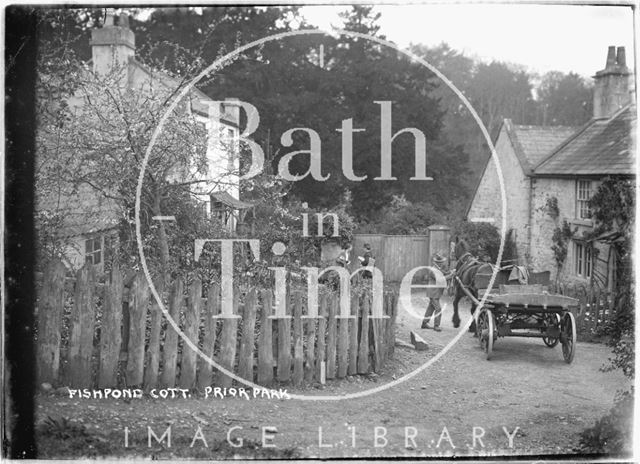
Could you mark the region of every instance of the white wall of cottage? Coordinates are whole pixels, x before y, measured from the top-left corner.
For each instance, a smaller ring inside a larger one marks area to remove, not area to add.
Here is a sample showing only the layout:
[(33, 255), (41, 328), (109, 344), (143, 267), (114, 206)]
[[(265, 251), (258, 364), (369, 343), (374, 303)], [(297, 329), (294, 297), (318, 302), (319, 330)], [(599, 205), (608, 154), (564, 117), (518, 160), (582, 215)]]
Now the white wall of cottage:
[[(503, 126), (495, 145), (504, 182), (507, 201), (507, 231), (512, 228), (518, 251), (518, 265), (528, 265), (526, 253), (528, 246), (529, 179), (525, 174), (517, 158), (505, 127)], [(489, 161), (482, 178), (468, 214), (468, 220), (493, 218), (492, 224), (500, 229), (502, 218), (502, 204), (498, 172), (493, 156)]]

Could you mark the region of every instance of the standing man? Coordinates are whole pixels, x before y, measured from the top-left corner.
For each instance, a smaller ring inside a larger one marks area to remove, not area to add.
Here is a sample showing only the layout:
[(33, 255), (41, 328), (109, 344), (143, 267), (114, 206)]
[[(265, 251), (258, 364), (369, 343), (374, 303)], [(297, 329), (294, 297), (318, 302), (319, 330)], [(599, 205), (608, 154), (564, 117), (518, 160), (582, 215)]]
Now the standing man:
[[(429, 299), (429, 303), (425, 313), (421, 327), (423, 329), (430, 329), (429, 320), (433, 317), (433, 329), (438, 332), (442, 330), (440, 327), (442, 312), (441, 306), (439, 301), (444, 291), (444, 288), (431, 288), (427, 290), (427, 296)], [(432, 259), (433, 265), (443, 273), (448, 280), (451, 275), (447, 275), (446, 262), (446, 258), (443, 257), (437, 252)], [(430, 273), (427, 284), (433, 285), (436, 284), (435, 276)]]
[[(371, 251), (371, 247), (369, 243), (365, 243), (363, 249), (364, 247), (364, 255), (358, 257), (363, 267), (373, 266), (375, 262)], [(372, 273), (367, 270), (362, 272), (362, 276), (365, 278), (372, 278)]]

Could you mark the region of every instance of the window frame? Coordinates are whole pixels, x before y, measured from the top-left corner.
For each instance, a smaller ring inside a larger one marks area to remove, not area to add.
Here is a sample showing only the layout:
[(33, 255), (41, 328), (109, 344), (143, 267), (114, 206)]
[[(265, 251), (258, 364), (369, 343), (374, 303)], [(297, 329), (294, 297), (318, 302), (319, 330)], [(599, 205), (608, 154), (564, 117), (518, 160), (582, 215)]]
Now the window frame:
[(577, 276), (586, 279), (590, 279), (593, 274), (593, 264), (594, 266), (593, 257), (594, 255), (592, 247), (586, 242), (578, 241), (573, 241), (573, 273)]
[[(104, 260), (104, 235), (99, 235), (97, 236), (93, 236), (85, 239), (84, 247), (84, 259), (85, 263), (89, 263), (95, 266), (99, 266), (103, 264)], [(89, 249), (89, 245), (91, 242), (91, 249)], [(96, 242), (99, 245), (96, 249)], [(96, 263), (96, 255), (98, 259)]]
[(588, 204), (594, 192), (593, 185), (593, 181), (588, 179), (576, 179), (576, 218), (582, 220), (592, 220), (592, 211)]

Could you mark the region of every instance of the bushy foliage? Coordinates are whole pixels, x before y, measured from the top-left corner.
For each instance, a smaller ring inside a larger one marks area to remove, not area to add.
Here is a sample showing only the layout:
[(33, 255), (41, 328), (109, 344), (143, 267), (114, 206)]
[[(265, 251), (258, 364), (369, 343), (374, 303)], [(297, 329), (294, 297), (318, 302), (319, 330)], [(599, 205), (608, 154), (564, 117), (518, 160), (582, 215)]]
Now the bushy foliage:
[(580, 450), (585, 453), (602, 454), (606, 454), (613, 457), (621, 457), (631, 455), (633, 444), (633, 422), (634, 400), (633, 390), (618, 394), (613, 406), (609, 413), (597, 421), (594, 426), (587, 429), (582, 432), (580, 438)]
[(446, 217), (441, 211), (437, 211), (430, 203), (414, 203), (406, 199), (405, 195), (394, 195), (389, 205), (382, 209), (377, 219), (367, 223), (362, 224), (357, 230), (361, 233), (376, 233), (392, 235), (419, 234), (426, 234), (430, 225), (446, 222)]
[(633, 334), (635, 319), (635, 283), (632, 262), (632, 243), (635, 225), (635, 201), (636, 187), (634, 181), (625, 179), (607, 178), (602, 183), (589, 202), (596, 224), (589, 238), (607, 236), (617, 261), (616, 265), (615, 314), (605, 329), (605, 333), (611, 337), (611, 341), (614, 345), (628, 334)]
[(573, 237), (574, 233), (567, 221), (563, 221), (563, 225), (555, 228), (552, 237), (553, 246), (551, 246), (557, 266), (559, 270), (563, 267), (565, 261), (568, 253), (568, 247), (572, 237)]
[(609, 359), (610, 364), (602, 369), (605, 371), (609, 371), (617, 369), (621, 369), (624, 375), (632, 380), (635, 375), (635, 339), (632, 333), (617, 341), (613, 347), (613, 353), (614, 357)]
[[(345, 194), (339, 206), (332, 209), (317, 210), (294, 198), (290, 198), (285, 201), (285, 197), (276, 195), (268, 201), (260, 203), (255, 209), (255, 216), (249, 220), (249, 226), (253, 231), (250, 238), (259, 239), (261, 259), (248, 265), (251, 276), (267, 286), (272, 284), (273, 273), (267, 268), (273, 266), (284, 267), (291, 273), (300, 274), (303, 266), (319, 267), (322, 243), (335, 242), (346, 248), (352, 241), (356, 224), (352, 216), (348, 213), (349, 205), (349, 196)], [(272, 248), (277, 241), (283, 243), (287, 249), (280, 257), (273, 254)], [(323, 234), (318, 236), (317, 213), (323, 213)], [(334, 237), (334, 222), (331, 213), (337, 216), (338, 237)], [(304, 236), (303, 214), (307, 217), (308, 236)]]
[[(477, 223), (466, 221), (461, 221), (456, 224), (453, 229), (453, 236), (465, 241), (469, 247), (468, 251), (475, 256), (489, 262), (494, 262), (497, 260), (500, 247), (500, 232), (494, 225), (487, 223)], [(505, 238), (505, 245), (502, 256), (502, 262), (506, 264), (512, 264), (516, 258), (516, 248), (511, 235), (510, 230)]]
[[(590, 237), (600, 237), (608, 235), (618, 261), (617, 266), (615, 297), (615, 314), (605, 328), (604, 333), (609, 336), (613, 357), (609, 358), (609, 364), (603, 368), (604, 371), (621, 370), (626, 377), (632, 380), (635, 376), (635, 285), (631, 262), (631, 249), (634, 226), (635, 200), (635, 184), (632, 180), (609, 178), (602, 183), (590, 202), (596, 225)], [(591, 453), (603, 453), (613, 456), (627, 456), (631, 454), (633, 443), (633, 435), (634, 387), (629, 390), (618, 393), (614, 401), (614, 406), (609, 413), (597, 421), (595, 425), (582, 432), (580, 442), (581, 450)]]

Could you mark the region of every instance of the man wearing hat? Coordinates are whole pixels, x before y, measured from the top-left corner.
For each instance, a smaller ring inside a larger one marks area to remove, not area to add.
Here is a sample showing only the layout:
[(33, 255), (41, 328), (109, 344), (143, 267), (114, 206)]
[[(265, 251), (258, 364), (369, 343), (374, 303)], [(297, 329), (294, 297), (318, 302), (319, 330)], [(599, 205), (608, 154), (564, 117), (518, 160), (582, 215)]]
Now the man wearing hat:
[[(432, 328), (429, 324), (429, 319), (433, 318), (433, 329), (438, 332), (441, 331), (440, 325), (441, 321), (442, 311), (439, 300), (445, 290), (442, 288), (431, 288), (427, 290), (427, 297), (429, 298), (429, 302), (421, 327), (423, 329), (428, 329)], [(438, 268), (447, 278), (446, 263), (447, 260), (438, 253), (436, 253), (432, 259), (434, 267)], [(432, 273), (428, 279), (428, 284), (432, 285), (436, 284), (435, 277)]]
[[(362, 267), (375, 266), (375, 260), (372, 255), (371, 246), (369, 243), (365, 243), (363, 249), (364, 247), (364, 256), (358, 256)], [(367, 270), (362, 272), (362, 276), (365, 278), (372, 278), (372, 273)]]

